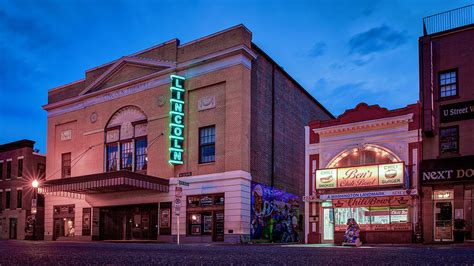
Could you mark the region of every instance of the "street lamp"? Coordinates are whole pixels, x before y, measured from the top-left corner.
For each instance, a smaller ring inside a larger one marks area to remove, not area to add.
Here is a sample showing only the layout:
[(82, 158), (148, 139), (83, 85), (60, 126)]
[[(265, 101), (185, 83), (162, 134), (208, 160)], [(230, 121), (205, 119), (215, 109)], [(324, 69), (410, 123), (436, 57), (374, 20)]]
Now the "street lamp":
[(39, 185), (39, 181), (35, 179), (35, 180), (32, 181), (32, 187), (36, 189), (37, 189)]
[(33, 216), (33, 232), (32, 239), (35, 240), (36, 240), (36, 222), (37, 204), (37, 195), (38, 193), (39, 181), (36, 179), (32, 181), (32, 186), (34, 190), (34, 195), (32, 199), (31, 206), (31, 213)]

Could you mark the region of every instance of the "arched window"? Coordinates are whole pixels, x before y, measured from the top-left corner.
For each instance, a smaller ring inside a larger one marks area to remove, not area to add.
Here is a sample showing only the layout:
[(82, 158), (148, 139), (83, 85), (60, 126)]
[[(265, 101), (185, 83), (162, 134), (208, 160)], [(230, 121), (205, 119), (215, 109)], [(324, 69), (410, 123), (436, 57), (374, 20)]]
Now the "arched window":
[(361, 148), (360, 147), (356, 147), (348, 149), (341, 153), (332, 160), (328, 166), (328, 168), (344, 167), (351, 166), (367, 165), (376, 164), (384, 164), (396, 162), (399, 162), (400, 160), (397, 156), (387, 149), (379, 146), (371, 145), (366, 145)]
[(117, 111), (110, 119), (105, 129), (106, 155), (106, 163), (105, 167), (106, 171), (127, 170), (131, 171), (146, 172), (147, 166), (147, 116), (138, 107), (132, 106), (126, 106)]

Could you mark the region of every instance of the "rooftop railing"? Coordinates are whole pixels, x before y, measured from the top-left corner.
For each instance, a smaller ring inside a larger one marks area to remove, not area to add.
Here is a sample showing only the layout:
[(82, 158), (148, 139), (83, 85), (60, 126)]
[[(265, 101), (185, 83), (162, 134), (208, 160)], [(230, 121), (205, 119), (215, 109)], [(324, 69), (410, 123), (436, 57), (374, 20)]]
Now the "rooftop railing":
[(449, 30), (469, 25), (474, 24), (474, 5), (472, 4), (467, 6), (451, 10), (423, 18), (423, 34), (428, 35)]

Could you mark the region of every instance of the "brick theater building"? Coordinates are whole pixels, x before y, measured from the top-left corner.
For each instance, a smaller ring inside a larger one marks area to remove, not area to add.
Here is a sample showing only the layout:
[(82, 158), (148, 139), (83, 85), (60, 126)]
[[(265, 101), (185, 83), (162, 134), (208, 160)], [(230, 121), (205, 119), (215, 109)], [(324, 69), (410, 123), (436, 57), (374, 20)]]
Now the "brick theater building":
[(360, 238), (363, 243), (371, 244), (378, 243), (411, 243), (416, 237), (416, 232), (419, 227), (419, 184), (418, 171), (421, 155), (420, 104), (413, 104), (402, 108), (391, 110), (375, 105), (361, 103), (353, 109), (347, 110), (335, 119), (323, 121), (315, 120), (305, 127), (306, 133), (305, 216), (305, 243), (333, 243), (339, 245), (343, 242), (344, 233), (347, 228), (348, 218), (354, 218), (360, 227)]
[[(40, 180), (44, 178), (46, 161), (45, 156), (37, 153), (34, 149), (34, 141), (28, 140), (21, 140), (0, 145), (0, 239), (43, 239), (43, 199), (32, 186), (33, 180)], [(33, 203), (32, 199), (36, 199), (36, 208)]]
[(420, 96), (422, 105), (423, 135), (422, 161), (421, 168), (422, 183), (423, 237), (425, 242), (450, 242), (456, 240), (473, 239), (474, 205), (474, 26), (474, 5), (437, 14), (423, 19), (424, 35), (419, 38)]
[[(241, 25), (183, 44), (177, 38), (86, 71), (83, 79), (49, 90), (48, 103), (44, 108), (48, 114), (47, 157), (47, 180), (39, 185), (46, 198), (44, 239), (107, 240), (148, 240), (175, 241), (178, 230), (182, 241), (191, 242), (223, 241), (228, 242), (247, 241), (252, 234), (251, 213), (261, 214), (265, 188), (278, 189), (293, 195), (303, 195), (304, 155), (304, 126), (312, 120), (333, 118), (331, 114), (262, 50), (253, 43), (251, 31)], [(298, 202), (292, 202), (290, 207), (299, 208)], [(254, 205), (253, 196), (259, 197)]]

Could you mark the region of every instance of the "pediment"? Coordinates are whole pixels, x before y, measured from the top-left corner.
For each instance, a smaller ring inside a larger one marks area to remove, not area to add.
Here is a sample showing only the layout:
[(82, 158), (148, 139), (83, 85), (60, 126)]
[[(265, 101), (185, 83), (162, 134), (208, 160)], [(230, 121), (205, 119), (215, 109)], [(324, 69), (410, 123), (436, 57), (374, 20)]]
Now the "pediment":
[(162, 71), (168, 68), (175, 67), (175, 63), (173, 62), (156, 60), (137, 57), (123, 57), (116, 62), (111, 66), (84, 90), (79, 94), (81, 95), (102, 90), (111, 87), (130, 81), (158, 72)]

